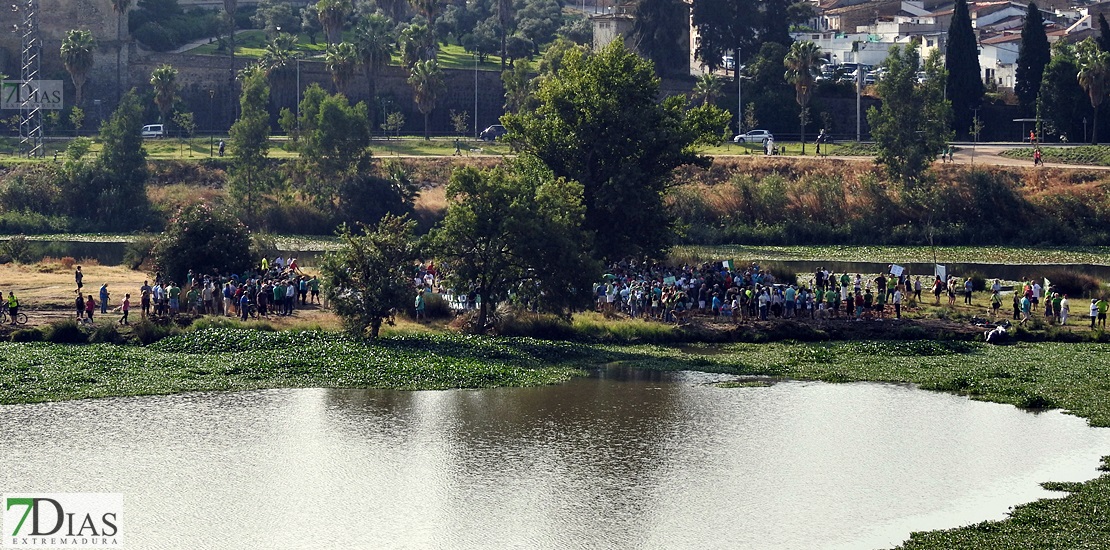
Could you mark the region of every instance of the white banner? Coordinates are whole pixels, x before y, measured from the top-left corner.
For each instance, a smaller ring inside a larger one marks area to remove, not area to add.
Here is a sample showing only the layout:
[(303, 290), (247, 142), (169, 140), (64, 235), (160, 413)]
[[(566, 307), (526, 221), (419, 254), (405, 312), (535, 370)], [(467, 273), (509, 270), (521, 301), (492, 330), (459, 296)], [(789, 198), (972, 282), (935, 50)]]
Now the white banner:
[(947, 277), (946, 266), (938, 264), (935, 264), (935, 275), (943, 281), (947, 281)]
[(35, 107), (48, 110), (63, 110), (63, 80), (33, 80), (29, 81), (11, 80), (5, 80), (0, 83), (0, 109), (17, 110), (26, 102), (29, 107)]
[(900, 277), (904, 271), (904, 267), (896, 264), (893, 264), (890, 269), (890, 273), (896, 277)]

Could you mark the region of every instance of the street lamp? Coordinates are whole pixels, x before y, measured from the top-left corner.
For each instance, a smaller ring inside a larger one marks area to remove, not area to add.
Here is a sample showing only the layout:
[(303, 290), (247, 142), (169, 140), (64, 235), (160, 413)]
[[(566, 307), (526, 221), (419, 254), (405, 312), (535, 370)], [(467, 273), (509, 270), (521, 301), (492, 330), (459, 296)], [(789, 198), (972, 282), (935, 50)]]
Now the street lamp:
[(473, 52), (474, 58), (474, 108), (473, 119), (474, 139), (478, 140), (478, 51)]
[(1086, 117), (1083, 117), (1082, 121), (1084, 128), (1084, 143), (1088, 142), (1087, 141), (1087, 124), (1088, 122)]
[(214, 139), (215, 117), (215, 110), (214, 103), (215, 89), (211, 88), (208, 90), (210, 98), (209, 108), (210, 112), (210, 123), (213, 129), (210, 133), (210, 159), (213, 155)]

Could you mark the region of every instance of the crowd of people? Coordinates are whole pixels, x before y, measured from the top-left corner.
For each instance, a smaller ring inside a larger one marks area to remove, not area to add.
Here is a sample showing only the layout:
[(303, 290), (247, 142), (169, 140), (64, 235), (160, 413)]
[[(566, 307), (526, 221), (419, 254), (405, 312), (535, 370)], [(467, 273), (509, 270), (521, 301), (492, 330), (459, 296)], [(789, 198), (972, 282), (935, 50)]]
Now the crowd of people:
[[(697, 266), (669, 267), (631, 261), (613, 264), (609, 273), (593, 286), (598, 311), (623, 314), (633, 318), (651, 319), (683, 324), (692, 313), (737, 322), (747, 319), (793, 318), (867, 320), (900, 319), (906, 305), (920, 303), (924, 288), (931, 288), (936, 305), (940, 305), (942, 295), (947, 295), (947, 305), (954, 306), (959, 294), (965, 305), (971, 305), (975, 287), (973, 279), (935, 276), (923, 283), (921, 276), (911, 276), (898, 266), (890, 265), (886, 274), (865, 277), (858, 273), (833, 273), (822, 268), (815, 271), (809, 281), (782, 283), (755, 262), (742, 268), (734, 268), (731, 262), (707, 263)], [(1014, 319), (1024, 323), (1044, 298), (1045, 319), (1050, 323), (1066, 324), (1070, 314), (1070, 306), (1066, 294), (1045, 289), (1037, 282), (1030, 282), (1013, 289)], [(989, 311), (992, 319), (1000, 314), (1003, 288), (999, 279), (992, 282)], [(1104, 298), (1091, 300), (1091, 328), (1098, 322), (1105, 326), (1107, 302)]]
[[(272, 261), (264, 258), (258, 267), (241, 274), (199, 273), (189, 270), (181, 284), (158, 272), (152, 285), (148, 279), (137, 289), (141, 318), (145, 319), (149, 316), (164, 316), (173, 317), (179, 314), (236, 316), (243, 320), (253, 317), (267, 317), (271, 315), (292, 315), (298, 307), (321, 303), (319, 279), (301, 272), (295, 258), (288, 261), (279, 256)], [(83, 275), (80, 265), (75, 270), (76, 296), (74, 303), (77, 320), (90, 323), (99, 304), (100, 314), (107, 314), (110, 308), (121, 313), (118, 323), (124, 325), (130, 324), (131, 293), (127, 293), (116, 308), (111, 308), (112, 295), (106, 282), (99, 288), (99, 303), (93, 295), (83, 293)]]

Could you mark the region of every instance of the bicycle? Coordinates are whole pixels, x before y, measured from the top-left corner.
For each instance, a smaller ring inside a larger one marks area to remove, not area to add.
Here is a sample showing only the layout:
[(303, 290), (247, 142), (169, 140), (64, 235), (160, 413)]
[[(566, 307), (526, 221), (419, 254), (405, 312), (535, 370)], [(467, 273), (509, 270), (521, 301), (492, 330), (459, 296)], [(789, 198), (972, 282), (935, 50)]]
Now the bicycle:
[[(26, 325), (28, 321), (27, 315), (23, 311), (18, 311), (14, 318), (14, 324), (19, 325)], [(6, 315), (10, 321), (12, 319), (10, 315)]]

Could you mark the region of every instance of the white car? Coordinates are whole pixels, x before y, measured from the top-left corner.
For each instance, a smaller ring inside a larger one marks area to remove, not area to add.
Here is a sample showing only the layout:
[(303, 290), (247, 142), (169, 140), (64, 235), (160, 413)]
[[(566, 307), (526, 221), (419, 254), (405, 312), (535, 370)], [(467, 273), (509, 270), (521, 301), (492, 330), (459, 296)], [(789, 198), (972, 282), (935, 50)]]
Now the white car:
[(160, 138), (165, 137), (164, 125), (160, 124), (143, 125), (141, 132), (141, 138)]
[(758, 143), (765, 144), (770, 139), (774, 139), (773, 135), (768, 130), (751, 130), (749, 132), (735, 136), (733, 140), (736, 143)]

